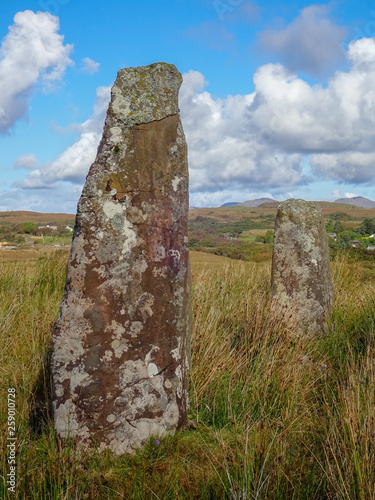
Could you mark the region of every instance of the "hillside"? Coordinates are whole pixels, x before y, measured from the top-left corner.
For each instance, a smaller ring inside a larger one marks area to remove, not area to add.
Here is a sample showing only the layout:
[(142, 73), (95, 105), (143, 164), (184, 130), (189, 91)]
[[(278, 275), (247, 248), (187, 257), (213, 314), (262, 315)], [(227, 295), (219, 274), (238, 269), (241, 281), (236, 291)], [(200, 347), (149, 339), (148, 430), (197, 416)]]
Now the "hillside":
[(362, 197), (358, 197), (346, 198), (342, 198), (335, 200), (335, 203), (346, 204), (350, 204), (358, 207), (365, 208), (374, 208), (375, 206), (375, 201)]
[(59, 213), (43, 213), (28, 211), (7, 211), (3, 212), (0, 212), (0, 226), (7, 222), (12, 223), (17, 223), (32, 222), (35, 224), (47, 224), (51, 222), (55, 222), (59, 224), (74, 225), (75, 215), (71, 214)]

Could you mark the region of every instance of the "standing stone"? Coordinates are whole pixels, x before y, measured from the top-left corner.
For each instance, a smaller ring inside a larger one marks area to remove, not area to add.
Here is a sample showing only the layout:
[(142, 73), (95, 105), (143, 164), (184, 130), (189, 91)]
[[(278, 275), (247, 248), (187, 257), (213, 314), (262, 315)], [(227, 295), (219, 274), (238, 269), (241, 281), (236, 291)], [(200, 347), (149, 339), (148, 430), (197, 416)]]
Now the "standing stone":
[(331, 314), (333, 299), (333, 291), (330, 268), (328, 240), (319, 204), (294, 199), (290, 199), (280, 205), (276, 218), (272, 267), (272, 307), (285, 315), (291, 313), (297, 326), (296, 333), (325, 333)]
[(58, 319), (54, 327), (52, 360), (54, 421), (57, 435), (62, 438), (73, 437), (82, 450), (91, 447), (108, 448), (117, 454), (129, 452), (142, 445), (152, 435), (162, 436), (179, 428), (187, 422), (188, 402), (188, 376), (190, 361), (190, 275), (187, 232), (188, 186), (187, 147), (179, 115), (178, 94), (182, 79), (175, 66), (164, 63), (157, 63), (149, 66), (121, 69), (113, 87), (102, 138), (96, 158), (89, 171), (78, 206), (75, 229), (67, 271), (66, 285)]

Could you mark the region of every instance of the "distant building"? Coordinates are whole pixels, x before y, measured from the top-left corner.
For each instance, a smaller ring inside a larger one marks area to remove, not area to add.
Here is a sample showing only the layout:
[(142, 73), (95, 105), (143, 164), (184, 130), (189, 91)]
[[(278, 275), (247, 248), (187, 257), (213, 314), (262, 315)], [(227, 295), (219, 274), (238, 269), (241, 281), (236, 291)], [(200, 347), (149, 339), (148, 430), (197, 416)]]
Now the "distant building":
[(353, 240), (349, 243), (351, 243), (352, 247), (357, 247), (359, 244), (359, 240)]
[(337, 234), (333, 232), (331, 233), (327, 233), (328, 237), (330, 237), (334, 239), (335, 240), (336, 240)]
[(49, 229), (57, 231), (58, 227), (57, 229), (57, 225), (45, 225), (43, 226), (38, 226), (38, 229), (49, 228)]
[(71, 232), (73, 232), (73, 226), (69, 226), (68, 224), (65, 229)]

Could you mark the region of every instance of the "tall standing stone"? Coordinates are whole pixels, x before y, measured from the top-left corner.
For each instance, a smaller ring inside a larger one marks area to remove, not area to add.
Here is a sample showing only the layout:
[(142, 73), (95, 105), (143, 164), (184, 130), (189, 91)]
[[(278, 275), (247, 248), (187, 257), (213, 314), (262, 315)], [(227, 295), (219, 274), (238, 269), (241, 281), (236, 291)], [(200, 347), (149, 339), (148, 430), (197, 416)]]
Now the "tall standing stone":
[(108, 448), (117, 454), (131, 451), (142, 444), (152, 435), (161, 436), (174, 431), (186, 423), (188, 407), (188, 376), (190, 360), (190, 275), (187, 234), (188, 192), (187, 148), (178, 110), (178, 93), (183, 78), (174, 66), (163, 62), (147, 66), (120, 70), (114, 84), (103, 133), (96, 159), (90, 169), (78, 206), (74, 236), (67, 271), (66, 285), (58, 319), (54, 327), (52, 360), (55, 428), (60, 438), (75, 438), (81, 449), (96, 446), (100, 449)]
[(319, 204), (302, 200), (290, 199), (280, 205), (276, 217), (272, 266), (272, 305), (274, 309), (287, 314), (291, 313), (297, 326), (296, 333), (324, 333), (327, 328), (327, 323), (331, 315), (333, 299), (333, 290), (331, 276), (327, 235)]

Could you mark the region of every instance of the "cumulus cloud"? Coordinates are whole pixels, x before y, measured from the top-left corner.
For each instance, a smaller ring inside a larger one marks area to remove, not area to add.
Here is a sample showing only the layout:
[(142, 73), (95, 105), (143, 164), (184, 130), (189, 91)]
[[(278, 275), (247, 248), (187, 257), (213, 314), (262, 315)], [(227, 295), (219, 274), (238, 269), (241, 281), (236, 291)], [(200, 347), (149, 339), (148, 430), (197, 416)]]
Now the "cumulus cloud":
[(304, 71), (315, 76), (322, 74), (334, 64), (344, 59), (341, 45), (346, 36), (346, 29), (335, 24), (328, 18), (329, 12), (327, 6), (312, 5), (301, 10), (300, 15), (283, 29), (277, 30), (269, 29), (259, 34), (259, 43), (262, 50), (274, 53), (285, 66), (292, 71)]
[(369, 184), (373, 182), (375, 177), (374, 167), (375, 163), (375, 152), (367, 153), (363, 153), (356, 151), (328, 155), (326, 154), (314, 155), (310, 160), (310, 164), (313, 172), (317, 177), (332, 180), (357, 184)]
[[(259, 68), (254, 76), (254, 92), (244, 95), (230, 95), (225, 98), (216, 98), (206, 90), (208, 84), (203, 74), (193, 71), (186, 72), (180, 94), (181, 116), (189, 148), (191, 204), (197, 206), (205, 204), (220, 204), (230, 200), (236, 201), (269, 195), (281, 199), (285, 193), (306, 191), (310, 183), (322, 180), (347, 183), (346, 191), (356, 190), (355, 185), (371, 185), (375, 180), (375, 39), (353, 41), (348, 48), (348, 57), (351, 62), (350, 72), (339, 71), (328, 81), (326, 86), (309, 84), (280, 64), (268, 64)], [(42, 167), (36, 166), (23, 181), (18, 181), (17, 187), (44, 189), (65, 182), (80, 186), (95, 155), (100, 138), (109, 96), (109, 88), (99, 88), (93, 116), (83, 124), (74, 125), (80, 134), (78, 140), (54, 161)]]
[(346, 198), (350, 198), (357, 197), (358, 195), (354, 193), (350, 193), (346, 192), (344, 193)]
[(81, 186), (72, 185), (66, 183), (62, 183), (57, 190), (51, 189), (41, 189), (37, 191), (30, 191), (19, 188), (14, 188), (10, 191), (0, 190), (0, 211), (20, 210), (20, 206), (23, 210), (40, 212), (63, 213), (75, 213), (78, 199), (81, 192)]
[(32, 170), (36, 167), (37, 163), (37, 159), (35, 155), (31, 153), (20, 156), (16, 159), (14, 163), (14, 168), (19, 169), (23, 169)]
[(96, 101), (92, 115), (88, 120), (81, 124), (76, 124), (75, 127), (80, 133), (78, 140), (66, 150), (62, 153), (52, 162), (35, 169), (23, 180), (15, 182), (15, 186), (27, 189), (33, 189), (52, 188), (57, 186), (60, 181), (67, 181), (81, 186), (84, 181), (91, 163), (94, 161), (101, 136), (107, 108), (110, 97), (110, 87), (98, 87), (97, 92)]
[(214, 192), (226, 189), (229, 184), (233, 190), (248, 186), (249, 192), (256, 186), (260, 189), (296, 184), (303, 181), (301, 159), (300, 154), (286, 154), (261, 140), (261, 129), (253, 126), (251, 108), (257, 94), (229, 96), (225, 99), (216, 99), (206, 91), (200, 91), (204, 82), (204, 76), (194, 70), (185, 75), (180, 95), (181, 115), (189, 147), (190, 185), (192, 193), (203, 191)]
[(14, 23), (9, 27), (9, 31), (3, 40), (0, 49), (0, 133), (7, 133), (14, 123), (27, 114), (30, 96), (35, 86), (39, 81), (45, 89), (49, 87), (55, 82), (61, 80), (68, 65), (72, 63), (69, 55), (73, 49), (73, 45), (64, 45), (64, 37), (58, 34), (59, 28), (59, 19), (46, 12), (34, 13), (29, 10), (15, 14)]
[(83, 59), (82, 60), (82, 69), (85, 73), (86, 72), (91, 75), (95, 73), (99, 70), (100, 63), (98, 63), (88, 57), (87, 57)]
[(369, 184), (375, 180), (375, 39), (363, 39), (351, 42), (348, 48), (348, 58), (352, 64), (350, 71), (336, 73), (328, 82), (327, 86), (311, 85), (280, 64), (268, 64), (259, 68), (254, 76), (255, 91), (247, 95), (228, 96), (224, 99), (217, 99), (204, 89), (206, 84), (203, 74), (191, 71), (185, 75), (180, 97), (183, 122), (189, 146), (189, 161), (192, 194), (222, 192), (230, 186), (234, 190), (247, 188), (274, 192), (294, 186), (301, 186), (318, 179), (331, 180), (349, 184)]

